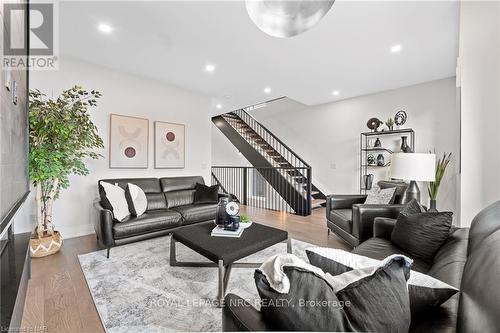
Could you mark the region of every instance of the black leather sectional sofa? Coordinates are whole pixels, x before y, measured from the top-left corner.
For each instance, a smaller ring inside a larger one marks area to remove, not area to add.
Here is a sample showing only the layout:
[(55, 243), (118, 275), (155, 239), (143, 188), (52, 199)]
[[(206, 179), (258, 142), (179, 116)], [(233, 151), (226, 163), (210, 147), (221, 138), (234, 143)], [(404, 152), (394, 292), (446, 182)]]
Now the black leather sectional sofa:
[[(413, 269), (430, 275), (459, 289), (460, 293), (455, 295), (438, 308), (433, 308), (412, 319), (410, 332), (500, 332), (500, 288), (497, 287), (500, 274), (500, 201), (486, 208), (475, 217), (470, 228), (455, 228), (430, 263), (415, 259)], [(273, 326), (273, 318), (265, 318), (261, 312), (234, 294), (227, 294), (226, 305), (223, 310), (223, 331), (281, 331), (280, 327)], [(355, 248), (354, 253), (378, 259), (397, 253), (411, 257), (389, 240), (395, 221), (387, 218), (377, 218), (374, 222), (374, 233), (372, 237)]]
[(99, 198), (94, 201), (97, 215), (94, 221), (94, 225), (98, 240), (102, 246), (106, 248), (108, 257), (111, 248), (115, 246), (164, 235), (171, 233), (175, 229), (187, 225), (215, 219), (217, 204), (194, 204), (194, 195), (196, 183), (204, 184), (204, 179), (200, 176), (184, 177), (140, 178), (101, 179), (98, 183), (107, 182), (125, 188), (130, 183), (137, 185), (145, 192), (148, 201), (146, 213), (138, 217), (130, 216), (120, 223), (114, 219), (112, 210), (104, 209)]

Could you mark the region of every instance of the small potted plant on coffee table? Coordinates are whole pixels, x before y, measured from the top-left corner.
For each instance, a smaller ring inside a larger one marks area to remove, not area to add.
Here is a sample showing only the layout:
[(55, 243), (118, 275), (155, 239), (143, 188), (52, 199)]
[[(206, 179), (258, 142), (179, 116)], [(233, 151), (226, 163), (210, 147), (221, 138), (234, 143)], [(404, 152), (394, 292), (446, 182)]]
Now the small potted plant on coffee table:
[(252, 222), (249, 217), (248, 215), (244, 214), (240, 214), (240, 226), (243, 228), (247, 228), (251, 226)]

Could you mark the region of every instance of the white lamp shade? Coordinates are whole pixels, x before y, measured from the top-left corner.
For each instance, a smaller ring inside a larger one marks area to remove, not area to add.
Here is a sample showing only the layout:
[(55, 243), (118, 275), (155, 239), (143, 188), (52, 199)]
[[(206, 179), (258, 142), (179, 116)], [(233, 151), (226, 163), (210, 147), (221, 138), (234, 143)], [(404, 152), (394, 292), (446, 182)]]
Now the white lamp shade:
[(423, 153), (396, 153), (391, 156), (391, 163), (390, 170), (391, 178), (404, 180), (423, 181), (435, 181), (436, 158), (435, 154)]

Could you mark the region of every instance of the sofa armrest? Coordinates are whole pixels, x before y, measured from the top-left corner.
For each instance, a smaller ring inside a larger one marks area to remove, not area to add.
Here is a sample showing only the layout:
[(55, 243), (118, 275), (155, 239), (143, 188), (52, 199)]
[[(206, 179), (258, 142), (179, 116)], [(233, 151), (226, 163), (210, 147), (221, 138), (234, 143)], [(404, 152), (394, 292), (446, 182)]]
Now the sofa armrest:
[(227, 294), (224, 300), (224, 304), (222, 312), (222, 329), (224, 332), (247, 331), (268, 331), (272, 329), (265, 323), (262, 313), (256, 309), (248, 302), (236, 295), (232, 294)]
[(103, 208), (101, 204), (99, 199), (95, 199), (93, 204), (96, 214), (94, 221), (94, 228), (99, 241), (104, 247), (109, 248), (115, 245), (112, 228), (113, 224), (114, 215), (110, 210)]
[(383, 238), (389, 240), (391, 239), (391, 235), (397, 220), (397, 219), (381, 217), (377, 217), (374, 219), (373, 236), (374, 237)]
[(328, 195), (326, 201), (326, 205), (327, 217), (331, 210), (338, 209), (351, 209), (352, 205), (364, 203), (366, 199), (366, 195)]
[(397, 218), (404, 205), (395, 205), (397, 204), (389, 205), (365, 204), (356, 204), (352, 206), (353, 212), (352, 221), (353, 225), (352, 230), (353, 235), (358, 238), (360, 243), (373, 236), (373, 227), (374, 219), (377, 217)]

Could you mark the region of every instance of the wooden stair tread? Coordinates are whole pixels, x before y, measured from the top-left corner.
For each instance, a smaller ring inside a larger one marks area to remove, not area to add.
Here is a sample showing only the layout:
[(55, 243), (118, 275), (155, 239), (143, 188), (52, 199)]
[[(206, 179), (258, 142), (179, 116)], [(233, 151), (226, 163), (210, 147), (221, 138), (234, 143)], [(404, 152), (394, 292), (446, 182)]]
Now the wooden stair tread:
[(311, 204), (312, 208), (316, 208), (321, 207), (322, 204), (326, 203), (326, 200), (324, 199), (313, 199), (311, 202)]

